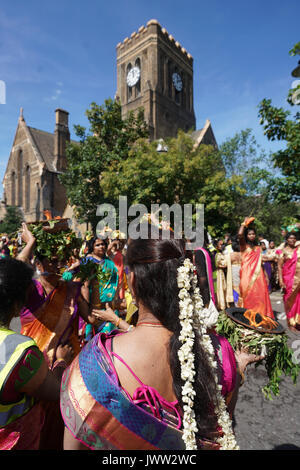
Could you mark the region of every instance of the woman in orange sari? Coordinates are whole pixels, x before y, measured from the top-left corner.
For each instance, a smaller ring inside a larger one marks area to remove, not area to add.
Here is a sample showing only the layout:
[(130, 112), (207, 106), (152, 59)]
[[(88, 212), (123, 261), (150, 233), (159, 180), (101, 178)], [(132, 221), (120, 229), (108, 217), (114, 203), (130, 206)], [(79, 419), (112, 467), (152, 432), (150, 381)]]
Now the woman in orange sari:
[(240, 288), (239, 307), (254, 310), (262, 315), (274, 318), (273, 311), (268, 291), (268, 287), (262, 265), (262, 255), (260, 247), (256, 243), (256, 233), (254, 229), (249, 227), (250, 223), (256, 220), (252, 217), (250, 218), (245, 218), (239, 230), (238, 235), (242, 260), (240, 274)]
[[(31, 337), (42, 352), (49, 369), (53, 370), (57, 350), (60, 345), (70, 344), (75, 356), (80, 353), (80, 344), (78, 327), (79, 315), (88, 323), (98, 324), (100, 320), (89, 314), (89, 306), (80, 293), (81, 283), (62, 281), (59, 273), (62, 262), (54, 254), (49, 258), (38, 255), (35, 261), (35, 267), (38, 274), (38, 279), (33, 279), (24, 307), (20, 312), (21, 328), (21, 334)], [(60, 415), (59, 402), (43, 402), (43, 407), (45, 414), (45, 423), (41, 433), (40, 449), (45, 450), (62, 450), (63, 442), (63, 422)], [(22, 237), (26, 245), (18, 257), (22, 261), (29, 262), (35, 249), (36, 239), (24, 223)]]

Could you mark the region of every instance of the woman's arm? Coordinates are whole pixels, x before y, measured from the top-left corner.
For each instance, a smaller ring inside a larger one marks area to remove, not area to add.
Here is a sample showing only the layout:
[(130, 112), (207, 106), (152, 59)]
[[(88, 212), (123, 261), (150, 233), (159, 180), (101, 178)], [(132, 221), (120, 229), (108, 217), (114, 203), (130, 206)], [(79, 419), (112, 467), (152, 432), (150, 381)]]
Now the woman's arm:
[(110, 304), (106, 303), (106, 310), (102, 310), (94, 309), (92, 311), (92, 315), (101, 320), (113, 323), (115, 326), (121, 330), (126, 331), (130, 328), (132, 328), (133, 327), (124, 320), (116, 315), (113, 310), (109, 305)]
[[(67, 362), (70, 362), (73, 356), (72, 348), (68, 345), (63, 346), (58, 346), (56, 354), (57, 362), (62, 364), (60, 367), (56, 367), (53, 371), (49, 370), (44, 357), (42, 360), (41, 365), (29, 381), (18, 390), (19, 392), (24, 393), (37, 399), (49, 401), (58, 401), (60, 396), (60, 385), (62, 376), (64, 371), (67, 366)], [(41, 355), (42, 353), (38, 350)]]
[(17, 259), (26, 263), (29, 264), (33, 254), (36, 242), (36, 240), (32, 233), (29, 230), (26, 224), (27, 223), (22, 223), (22, 236), (21, 234), (22, 239), (26, 244), (24, 248), (22, 250), (17, 257)]
[(282, 254), (281, 254), (278, 260), (278, 264), (277, 262), (278, 268), (278, 276), (279, 284), (282, 289), (286, 289), (286, 286), (283, 280), (282, 272), (282, 268), (284, 263), (284, 259)]

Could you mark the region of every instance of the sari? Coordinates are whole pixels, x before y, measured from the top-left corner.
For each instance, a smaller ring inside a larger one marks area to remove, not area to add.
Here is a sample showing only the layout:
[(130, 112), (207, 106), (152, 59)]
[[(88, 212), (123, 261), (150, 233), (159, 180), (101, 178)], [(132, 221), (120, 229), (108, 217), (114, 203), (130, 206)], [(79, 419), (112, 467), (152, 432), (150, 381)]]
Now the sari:
[(40, 435), (44, 420), (44, 414), (39, 402), (32, 397), (19, 391), (27, 382), (39, 373), (41, 365), (43, 361), (43, 356), (32, 339), (16, 333), (4, 327), (0, 327), (0, 356), (2, 359), (0, 363), (0, 450), (38, 450), (40, 441)]
[[(88, 343), (64, 374), (61, 385), (61, 413), (66, 426), (72, 435), (89, 449), (98, 450), (185, 450), (185, 445), (182, 438), (181, 419), (174, 412), (175, 402), (169, 403), (163, 400), (159, 402), (153, 396), (153, 389), (146, 386), (148, 392), (148, 400), (142, 400), (139, 395), (131, 397), (120, 384), (109, 351), (109, 342), (116, 332), (110, 335), (98, 334)], [(222, 393), (229, 401), (235, 388), (236, 372), (236, 364), (233, 351), (226, 339), (214, 334), (214, 340), (217, 348), (216, 355), (223, 368), (220, 375), (222, 382)], [(198, 447), (204, 449), (219, 449), (219, 444), (202, 438), (198, 443)], [(216, 435), (222, 435), (222, 430), (216, 430)]]
[[(45, 295), (41, 284), (38, 280), (33, 280), (34, 283), (32, 292), (25, 306), (20, 313), (21, 325), (21, 333), (34, 339), (37, 345), (44, 355), (49, 368), (53, 370), (56, 366), (55, 360), (57, 347), (67, 342), (71, 344), (75, 357), (80, 351), (80, 344), (78, 332), (78, 310), (77, 299), (80, 292), (80, 284), (78, 283), (60, 281), (55, 289), (47, 295)], [(52, 449), (62, 450), (63, 444), (63, 432), (64, 428), (59, 409), (59, 402), (48, 402), (44, 401), (40, 402), (45, 414), (45, 422), (41, 434), (40, 448), (44, 450), (48, 449)]]
[(225, 255), (219, 252), (218, 251), (215, 258), (215, 262), (217, 270), (217, 290), (216, 294), (217, 298), (217, 308), (220, 310), (224, 310), (231, 305), (230, 304), (234, 302), (233, 290), (232, 279), (232, 267), (231, 265), (230, 252)]
[(287, 250), (283, 249), (281, 256), (284, 260), (284, 263), (282, 267), (282, 275), (283, 281), (286, 287), (283, 298), (284, 302), (287, 319), (288, 324), (293, 327), (300, 329), (300, 245), (294, 249), (294, 253), (291, 255)]
[[(89, 291), (90, 301), (93, 307), (97, 308), (101, 308), (105, 309), (105, 303), (112, 302), (116, 294), (118, 287), (119, 278), (118, 274), (118, 270), (115, 264), (111, 259), (106, 256), (101, 260), (100, 260), (90, 255), (82, 259), (80, 263), (85, 264), (90, 260), (97, 264), (102, 264), (104, 272), (110, 271), (111, 275), (109, 281), (105, 285), (101, 287), (96, 282), (94, 290), (90, 285)], [(89, 341), (94, 335), (100, 332), (110, 333), (115, 327), (111, 322), (105, 322), (96, 329), (89, 324), (85, 324), (83, 327), (85, 334), (85, 341)]]
[(37, 280), (33, 280), (33, 289), (29, 298), (20, 313), (21, 327), (21, 334), (32, 337), (41, 351), (42, 351), (49, 368), (53, 367), (55, 360), (57, 347), (61, 344), (70, 343), (76, 356), (80, 352), (80, 346), (78, 336), (78, 310), (77, 299), (80, 292), (80, 287), (78, 283), (68, 282), (59, 282), (57, 287), (46, 296), (41, 283)]
[(262, 315), (268, 316), (275, 319), (270, 299), (267, 282), (265, 276), (262, 266), (262, 255), (260, 247), (249, 248), (249, 246), (243, 251), (241, 251), (242, 260), (240, 274), (240, 295), (238, 305), (239, 307), (254, 310)]

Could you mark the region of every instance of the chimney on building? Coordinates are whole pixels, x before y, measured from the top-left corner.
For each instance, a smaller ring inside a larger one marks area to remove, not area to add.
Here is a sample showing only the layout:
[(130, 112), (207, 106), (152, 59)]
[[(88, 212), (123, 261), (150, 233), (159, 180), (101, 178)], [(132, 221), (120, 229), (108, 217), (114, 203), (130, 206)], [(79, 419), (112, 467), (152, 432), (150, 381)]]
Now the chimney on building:
[(66, 142), (70, 142), (70, 134), (68, 124), (68, 120), (69, 112), (59, 108), (55, 110), (56, 121), (54, 135), (54, 161), (55, 167), (57, 171), (63, 171), (66, 167), (66, 152), (65, 154), (66, 146)]

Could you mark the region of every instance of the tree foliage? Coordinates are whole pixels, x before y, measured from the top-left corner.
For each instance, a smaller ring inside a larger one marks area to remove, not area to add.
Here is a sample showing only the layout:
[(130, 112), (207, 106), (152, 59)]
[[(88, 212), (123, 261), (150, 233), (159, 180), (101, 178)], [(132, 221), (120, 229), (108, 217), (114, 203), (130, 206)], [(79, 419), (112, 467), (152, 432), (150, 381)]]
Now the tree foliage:
[(100, 184), (101, 174), (106, 168), (114, 165), (114, 163), (126, 159), (130, 150), (137, 139), (147, 136), (148, 132), (143, 117), (142, 109), (136, 116), (132, 113), (122, 120), (121, 113), (121, 106), (119, 102), (109, 99), (102, 106), (92, 103), (86, 113), (89, 123), (89, 130), (79, 125), (74, 126), (76, 135), (79, 139), (79, 143), (73, 142), (67, 146), (67, 171), (60, 176), (60, 180), (65, 187), (70, 205), (75, 206), (75, 217), (82, 222), (91, 222), (95, 227), (97, 206), (105, 201)]
[(20, 229), (23, 218), (22, 214), (18, 206), (7, 206), (6, 209), (6, 213), (4, 217), (2, 222), (0, 224), (0, 233), (5, 233), (9, 235), (10, 234), (17, 231), (19, 229)]
[(243, 195), (235, 201), (235, 208), (240, 217), (240, 222), (245, 217), (251, 214), (256, 217), (255, 223), (257, 231), (269, 239), (273, 239), (276, 242), (281, 240), (281, 226), (285, 224), (285, 219), (296, 217), (299, 212), (298, 206), (293, 201), (283, 202), (276, 199), (276, 190), (282, 179), (279, 175), (279, 171), (275, 169), (273, 159), (271, 154), (267, 154), (256, 141), (255, 137), (251, 129), (246, 129), (237, 133), (231, 138), (227, 139), (220, 147), (220, 154), (227, 172), (227, 174), (238, 175), (242, 180), (241, 187), (244, 191)]
[(234, 225), (236, 219), (235, 202), (243, 192), (240, 186), (241, 180), (238, 176), (226, 177), (223, 165), (218, 151), (211, 146), (202, 145), (194, 149), (194, 141), (191, 136), (179, 131), (178, 137), (167, 139), (165, 143), (167, 152), (157, 152), (157, 142), (150, 143), (145, 140), (137, 141), (127, 159), (116, 162), (102, 173), (101, 187), (106, 198), (117, 203), (119, 195), (127, 195), (129, 204), (143, 203), (150, 210), (152, 203), (167, 203), (170, 207), (173, 203), (186, 204), (192, 204), (201, 203), (205, 205), (205, 224), (212, 234), (216, 235)]
[[(300, 195), (300, 114), (298, 111), (291, 119), (291, 111), (273, 106), (271, 99), (263, 99), (259, 105), (259, 110), (260, 122), (264, 129), (264, 133), (270, 141), (278, 140), (286, 142), (286, 148), (274, 153), (272, 157), (275, 167), (280, 169), (283, 176), (275, 182), (273, 193), (278, 201), (283, 202), (299, 199)], [(295, 101), (294, 96), (300, 96), (300, 85), (295, 88), (289, 90), (287, 101), (291, 107), (296, 106), (298, 101)], [(300, 41), (293, 48), (290, 52), (290, 55), (300, 55)]]

